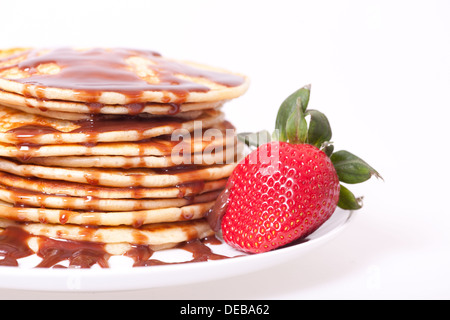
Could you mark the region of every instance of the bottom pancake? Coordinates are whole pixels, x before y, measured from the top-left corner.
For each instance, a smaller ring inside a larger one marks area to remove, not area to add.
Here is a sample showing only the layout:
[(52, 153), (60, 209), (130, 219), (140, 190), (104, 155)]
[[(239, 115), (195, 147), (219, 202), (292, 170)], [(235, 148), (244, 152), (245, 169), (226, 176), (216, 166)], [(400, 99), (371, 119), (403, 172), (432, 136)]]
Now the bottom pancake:
[(90, 228), (74, 226), (64, 226), (41, 224), (20, 224), (0, 218), (0, 266), (19, 266), (18, 260), (36, 254), (43, 259), (36, 268), (65, 267), (58, 263), (65, 260), (69, 260), (69, 267), (80, 268), (89, 268), (96, 264), (104, 268), (109, 268), (109, 258), (113, 255), (125, 255), (135, 260), (134, 266), (147, 266), (168, 264), (158, 260), (150, 259), (155, 251), (168, 249), (176, 247), (191, 252), (193, 256), (193, 260), (185, 262), (192, 262), (223, 259), (228, 257), (215, 254), (201, 240), (211, 237), (215, 239), (214, 234), (205, 220), (167, 224), (159, 224), (144, 226), (138, 229), (130, 228)]
[(34, 236), (42, 236), (57, 239), (80, 241), (109, 244), (126, 243), (136, 245), (144, 245), (161, 246), (169, 244), (174, 244), (195, 239), (202, 239), (206, 237), (214, 235), (214, 231), (210, 227), (208, 223), (205, 219), (167, 223), (146, 224), (138, 228), (127, 227), (123, 226), (115, 227), (92, 227), (73, 225), (63, 225), (39, 223), (28, 223), (24, 224), (5, 219), (0, 219), (0, 228), (17, 227)]

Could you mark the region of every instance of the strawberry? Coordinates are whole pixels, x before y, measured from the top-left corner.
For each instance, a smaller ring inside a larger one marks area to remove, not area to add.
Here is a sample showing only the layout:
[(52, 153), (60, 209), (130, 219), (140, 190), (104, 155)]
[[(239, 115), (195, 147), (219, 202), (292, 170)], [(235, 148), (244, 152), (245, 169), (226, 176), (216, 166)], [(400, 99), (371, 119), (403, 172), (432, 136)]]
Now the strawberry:
[(270, 174), (261, 174), (271, 165), (271, 161), (252, 163), (251, 159), (255, 154), (250, 154), (234, 171), (230, 178), (231, 184), (227, 210), (222, 222), (223, 237), (226, 242), (239, 249), (251, 252), (267, 251), (287, 244), (296, 239), (307, 236), (329, 218), (334, 211), (338, 202), (340, 186), (338, 177), (333, 165), (327, 155), (317, 147), (306, 144), (292, 144), (285, 142), (272, 142), (257, 149), (252, 153), (267, 152), (268, 157), (279, 157), (276, 169), (272, 169)]
[[(275, 141), (267, 142), (270, 135), (266, 132), (258, 134), (241, 134), (240, 136), (248, 145), (258, 147), (239, 163), (230, 177), (225, 193), (228, 197), (225, 204), (221, 206), (222, 212), (221, 229), (225, 242), (240, 250), (251, 253), (257, 253), (269, 251), (305, 237), (312, 233), (331, 217), (337, 206), (345, 209), (356, 210), (361, 208), (361, 200), (356, 198), (342, 183), (359, 183), (365, 181), (374, 175), (380, 177), (374, 169), (361, 159), (346, 151), (333, 152), (335, 147), (330, 143), (331, 131), (328, 120), (324, 114), (316, 110), (307, 110), (311, 86), (305, 86), (288, 97), (281, 106), (276, 121), (276, 129), (273, 135)], [(261, 137), (265, 137), (266, 143), (260, 143)], [(310, 118), (309, 124), (305, 119)]]

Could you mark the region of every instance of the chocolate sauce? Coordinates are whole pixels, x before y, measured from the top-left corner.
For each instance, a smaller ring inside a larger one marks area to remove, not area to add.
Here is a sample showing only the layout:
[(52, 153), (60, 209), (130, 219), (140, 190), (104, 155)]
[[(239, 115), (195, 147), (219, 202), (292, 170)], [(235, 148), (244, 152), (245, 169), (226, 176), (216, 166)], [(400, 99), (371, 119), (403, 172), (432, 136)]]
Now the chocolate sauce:
[(14, 227), (7, 227), (0, 235), (0, 266), (18, 266), (18, 261), (16, 260), (32, 255), (33, 251), (28, 247), (27, 241), (30, 235), (24, 231), (20, 228)]
[[(77, 50), (70, 48), (59, 48), (51, 50), (32, 50), (26, 53), (27, 57), (16, 65), (19, 69), (31, 73), (29, 77), (22, 79), (14, 79), (18, 82), (38, 86), (35, 91), (39, 98), (45, 98), (44, 89), (48, 87), (66, 89), (77, 91), (77, 100), (96, 103), (103, 92), (117, 92), (125, 95), (131, 103), (140, 103), (143, 92), (152, 91), (174, 94), (177, 98), (177, 103), (185, 102), (190, 92), (206, 92), (210, 90), (207, 86), (176, 76), (181, 74), (196, 78), (203, 78), (230, 88), (243, 84), (244, 80), (241, 76), (201, 69), (164, 58), (158, 53), (153, 51), (137, 50), (121, 48), (95, 48), (87, 50)], [(146, 59), (145, 66), (153, 72), (157, 79), (152, 79), (151, 75), (139, 77), (133, 68), (137, 68), (129, 59), (137, 56), (142, 64)], [(39, 66), (54, 63), (61, 69), (55, 74), (38, 74)], [(30, 92), (24, 92), (23, 95), (31, 95)], [(94, 105), (94, 109), (98, 107)]]
[(87, 139), (86, 143), (91, 145), (97, 143), (99, 134), (108, 132), (129, 131), (137, 132), (139, 136), (138, 140), (142, 140), (146, 138), (145, 134), (147, 131), (157, 127), (164, 127), (168, 126), (175, 130), (181, 127), (183, 120), (172, 117), (146, 118), (143, 117), (126, 115), (113, 117), (100, 115), (93, 116), (88, 120), (83, 120), (76, 122), (78, 128), (69, 132), (63, 132), (49, 126), (41, 125), (28, 125), (22, 126), (8, 130), (7, 133), (13, 133), (16, 145), (33, 144), (35, 145), (36, 139), (46, 134), (53, 134), (60, 135), (64, 133), (69, 133), (74, 134), (81, 133), (86, 135)]
[[(106, 252), (104, 243), (56, 239), (40, 236), (38, 241), (39, 247), (37, 254), (42, 260), (35, 268), (66, 268), (60, 264), (63, 261), (69, 261), (69, 268), (90, 268), (96, 264), (103, 268), (109, 268), (109, 262), (110, 255)], [(133, 245), (124, 255), (134, 260), (134, 267), (188, 263), (231, 258), (226, 256), (213, 253), (211, 249), (205, 244), (217, 245), (222, 242), (213, 236), (200, 240), (197, 239), (180, 243), (176, 248), (182, 249), (192, 253), (192, 259), (184, 262), (179, 262), (173, 263), (152, 259), (154, 252), (148, 245)], [(28, 241), (32, 236), (19, 227), (7, 227), (0, 234), (0, 266), (19, 266), (18, 259), (24, 258), (35, 254), (28, 246)], [(87, 233), (92, 232), (92, 228), (86, 228)]]
[(202, 167), (198, 165), (192, 164), (183, 164), (175, 166), (160, 168), (153, 168), (154, 171), (159, 174), (177, 174), (189, 172), (196, 170), (202, 169)]
[[(97, 116), (87, 120), (76, 121), (78, 128), (67, 133), (98, 133), (130, 130), (143, 131), (158, 127), (169, 125), (179, 127), (182, 122), (182, 119), (165, 117), (147, 119), (137, 116), (125, 116), (107, 117)], [(59, 133), (65, 133), (49, 126), (41, 125), (25, 125), (7, 131), (7, 133), (14, 133), (21, 138), (29, 138), (46, 134)]]
[(217, 232), (221, 229), (221, 225), (222, 219), (227, 209), (229, 196), (232, 188), (232, 183), (229, 181), (227, 186), (221, 193), (218, 197), (214, 205), (206, 214), (206, 218), (211, 228), (216, 232)]
[[(229, 257), (213, 253), (210, 247), (205, 245), (203, 241), (196, 239), (191, 241), (186, 242), (178, 246), (179, 248), (192, 253), (193, 255), (193, 260), (189, 261), (190, 262), (198, 261), (219, 260), (229, 258)], [(209, 243), (214, 243), (213, 241)], [(212, 240), (207, 240), (210, 241)]]
[(134, 260), (134, 267), (141, 266), (145, 266), (145, 263), (153, 256), (154, 252), (149, 246), (143, 245), (132, 245), (132, 248), (125, 253), (125, 256), (130, 257)]
[(39, 125), (24, 125), (26, 126), (22, 126), (12, 129), (8, 130), (7, 133), (15, 133), (17, 136), (17, 138), (26, 141), (26, 139), (33, 137), (47, 134), (60, 133), (62, 132), (49, 126)]
[(171, 110), (169, 112), (170, 115), (174, 115), (178, 114), (181, 110), (181, 103), (169, 103), (170, 107), (171, 105)]
[(97, 264), (103, 268), (109, 268), (108, 261), (110, 255), (104, 250), (104, 244), (88, 242), (65, 240), (59, 240), (43, 237), (42, 237), (37, 255), (43, 259), (35, 268), (49, 268), (55, 266), (60, 262), (65, 260), (69, 260), (69, 267), (74, 268), (90, 268), (94, 265)]
[(204, 244), (207, 243), (216, 245), (221, 243), (218, 239), (214, 237), (214, 239), (210, 238), (207, 238), (203, 240), (199, 240), (197, 239), (185, 242), (175, 247), (189, 252), (193, 254), (193, 259), (187, 261), (179, 262), (166, 262), (159, 260), (155, 259), (151, 259), (154, 252), (146, 246), (133, 246), (133, 248), (126, 253), (126, 256), (133, 258), (135, 262), (133, 266), (136, 267), (141, 267), (161, 265), (166, 265), (181, 264), (197, 262), (202, 262), (212, 260), (217, 260), (226, 259), (230, 258), (230, 257), (213, 253), (211, 249)]
[(37, 144), (29, 143), (21, 143), (16, 146), (19, 148), (16, 158), (23, 162), (26, 162), (35, 157), (35, 152), (42, 146)]
[(169, 126), (173, 126), (177, 128), (181, 126), (182, 120), (177, 118), (169, 117), (150, 118), (150, 119), (137, 116), (120, 116), (112, 118), (108, 117), (97, 116), (87, 120), (77, 122), (78, 128), (69, 133), (99, 133), (120, 131), (131, 130), (141, 132), (157, 127)]
[[(205, 181), (201, 180), (199, 181), (193, 181), (182, 183), (175, 186), (179, 189), (179, 192), (178, 197), (181, 198), (192, 197), (199, 194), (204, 190), (205, 186)], [(187, 192), (189, 189), (189, 193)]]

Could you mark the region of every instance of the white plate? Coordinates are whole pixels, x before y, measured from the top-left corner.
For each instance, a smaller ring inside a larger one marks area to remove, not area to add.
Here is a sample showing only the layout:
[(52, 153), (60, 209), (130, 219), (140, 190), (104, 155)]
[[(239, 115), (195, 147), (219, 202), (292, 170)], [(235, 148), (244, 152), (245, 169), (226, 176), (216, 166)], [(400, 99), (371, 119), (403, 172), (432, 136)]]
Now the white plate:
[[(298, 257), (319, 245), (331, 239), (345, 227), (353, 216), (353, 212), (337, 209), (331, 218), (319, 229), (308, 237), (308, 241), (262, 254), (246, 255), (237, 258), (203, 262), (132, 268), (132, 259), (124, 257), (111, 257), (109, 269), (94, 268), (90, 269), (36, 269), (29, 266), (35, 265), (38, 258), (34, 256), (22, 259), (19, 267), (0, 267), (0, 288), (47, 291), (81, 291), (85, 292), (131, 290), (179, 285), (226, 278), (252, 272), (277, 265)], [(192, 258), (191, 254), (179, 249), (156, 252), (153, 258), (169, 262), (174, 261), (186, 261)], [(243, 255), (224, 244), (211, 246), (214, 252), (230, 256)]]

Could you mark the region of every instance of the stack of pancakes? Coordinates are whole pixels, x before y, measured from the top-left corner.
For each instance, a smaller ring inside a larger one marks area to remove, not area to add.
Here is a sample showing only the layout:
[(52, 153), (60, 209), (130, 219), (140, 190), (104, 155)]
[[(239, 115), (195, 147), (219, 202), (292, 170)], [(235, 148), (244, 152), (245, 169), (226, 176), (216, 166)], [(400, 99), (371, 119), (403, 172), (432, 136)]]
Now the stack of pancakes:
[(241, 95), (247, 90), (248, 80), (245, 76), (197, 64), (168, 59), (155, 52), (129, 49), (76, 49), (72, 48), (32, 49), (0, 50), (0, 230), (13, 226), (21, 228), (33, 236), (109, 244), (110, 254), (123, 254), (133, 245), (145, 245), (155, 250), (172, 247), (181, 242), (208, 237), (214, 234), (204, 217), (222, 190), (237, 161), (236, 137), (232, 125), (225, 120), (221, 107), (224, 103)]

